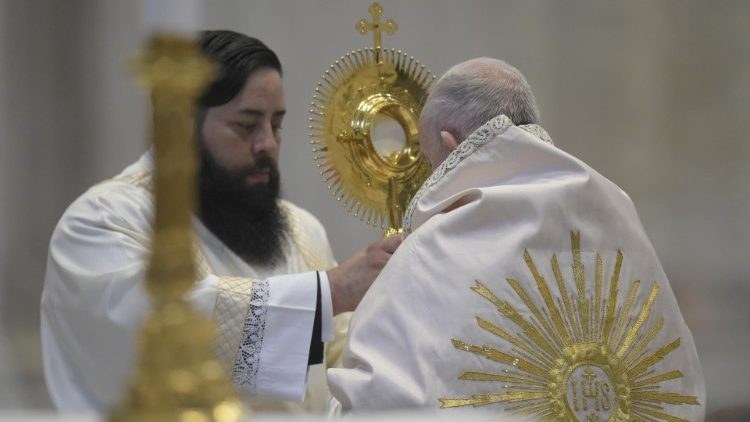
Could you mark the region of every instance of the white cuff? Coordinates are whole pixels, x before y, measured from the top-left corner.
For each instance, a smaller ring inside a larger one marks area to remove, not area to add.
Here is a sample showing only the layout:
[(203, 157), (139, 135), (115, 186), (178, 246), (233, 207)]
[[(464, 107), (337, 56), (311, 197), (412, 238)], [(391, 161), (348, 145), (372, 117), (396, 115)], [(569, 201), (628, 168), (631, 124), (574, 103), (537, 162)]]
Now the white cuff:
[(329, 282), (326, 271), (319, 271), (320, 278), (321, 294), (321, 341), (326, 342), (334, 340), (333, 314), (332, 305), (332, 296)]
[(260, 396), (272, 396), (284, 399), (301, 401), (304, 397), (307, 378), (307, 366), (316, 306), (317, 284), (316, 272), (311, 272), (273, 277), (268, 279), (268, 295), (267, 310), (263, 332), (268, 333), (259, 340), (262, 344), (258, 366), (255, 393)]

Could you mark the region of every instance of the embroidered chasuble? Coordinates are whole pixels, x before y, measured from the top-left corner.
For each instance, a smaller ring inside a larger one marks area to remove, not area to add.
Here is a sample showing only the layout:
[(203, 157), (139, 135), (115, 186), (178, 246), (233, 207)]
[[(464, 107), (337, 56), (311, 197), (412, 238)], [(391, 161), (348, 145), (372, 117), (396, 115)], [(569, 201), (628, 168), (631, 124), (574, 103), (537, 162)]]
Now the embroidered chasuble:
[[(149, 152), (114, 178), (91, 188), (71, 205), (60, 220), (51, 240), (42, 303), (42, 339), (45, 376), (53, 402), (62, 410), (104, 412), (119, 402), (134, 366), (137, 330), (149, 311), (148, 298), (143, 285), (148, 258), (154, 205), (151, 192), (153, 160)], [(215, 320), (217, 328), (216, 352), (240, 391), (247, 393), (251, 406), (258, 410), (323, 411), (327, 393), (323, 364), (307, 367), (316, 302), (317, 277), (314, 270), (326, 270), (336, 265), (324, 228), (310, 213), (285, 200), (281, 200), (290, 228), (285, 245), (285, 262), (275, 268), (252, 267), (221, 243), (198, 219), (194, 218), (197, 282), (187, 298), (196, 308)], [(329, 317), (323, 320), (324, 340), (330, 340), (336, 324), (338, 341), (343, 341), (345, 321), (332, 322)], [(322, 298), (331, 298), (326, 275), (321, 272)], [(338, 357), (334, 352), (325, 357), (330, 363)], [(329, 300), (322, 303), (331, 316)]]
[(684, 321), (667, 278), (629, 197), (618, 187), (583, 162), (555, 147), (541, 126), (514, 126), (506, 116), (498, 116), (473, 133), (436, 169), (411, 202), (404, 219), (406, 237), (355, 311), (343, 357), (343, 367), (327, 371), (335, 410), (353, 411), (421, 407), (448, 413), (474, 407), (497, 415), (518, 416), (532, 420), (611, 421), (644, 420), (703, 421), (706, 401), (703, 376), (691, 333)]

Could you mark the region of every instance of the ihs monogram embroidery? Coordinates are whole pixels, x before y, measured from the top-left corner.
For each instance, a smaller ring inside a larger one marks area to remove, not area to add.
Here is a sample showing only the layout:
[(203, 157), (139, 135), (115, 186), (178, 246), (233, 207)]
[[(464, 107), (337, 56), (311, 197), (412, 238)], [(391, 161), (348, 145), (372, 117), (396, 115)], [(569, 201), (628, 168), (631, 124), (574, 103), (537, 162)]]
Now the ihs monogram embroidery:
[(584, 414), (590, 410), (597, 412), (611, 410), (613, 400), (612, 393), (612, 389), (609, 377), (604, 373), (602, 369), (596, 366), (582, 365), (572, 372), (568, 382), (569, 394), (569, 399), (573, 404), (573, 409), (575, 413), (584, 412)]

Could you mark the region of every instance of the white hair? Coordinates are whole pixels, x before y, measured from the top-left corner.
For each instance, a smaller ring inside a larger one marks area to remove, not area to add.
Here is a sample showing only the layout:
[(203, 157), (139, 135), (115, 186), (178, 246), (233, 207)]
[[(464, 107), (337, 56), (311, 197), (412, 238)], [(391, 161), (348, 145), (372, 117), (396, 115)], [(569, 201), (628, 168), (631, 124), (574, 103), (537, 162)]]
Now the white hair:
[[(439, 140), (441, 131), (449, 131), (462, 143), (471, 133), (496, 116), (504, 114), (516, 125), (539, 123), (539, 112), (531, 88), (521, 73), (514, 67), (498, 59), (483, 57), (463, 62), (452, 67), (433, 85), (421, 114), (421, 135), (434, 141)], [(440, 147), (432, 144), (431, 148)]]

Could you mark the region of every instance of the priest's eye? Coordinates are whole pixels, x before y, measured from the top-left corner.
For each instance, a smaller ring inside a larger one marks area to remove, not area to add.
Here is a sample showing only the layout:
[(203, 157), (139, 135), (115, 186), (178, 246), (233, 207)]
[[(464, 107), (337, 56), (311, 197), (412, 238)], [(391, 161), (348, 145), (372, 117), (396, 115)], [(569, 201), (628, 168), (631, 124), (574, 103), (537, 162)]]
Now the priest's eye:
[(257, 125), (253, 123), (247, 123), (237, 122), (233, 124), (238, 128), (244, 131), (250, 132), (254, 130), (256, 130), (255, 129)]

